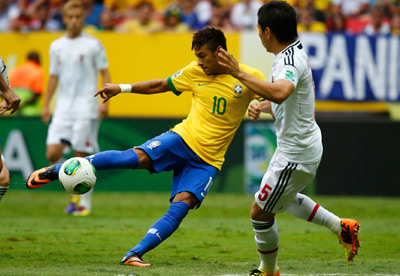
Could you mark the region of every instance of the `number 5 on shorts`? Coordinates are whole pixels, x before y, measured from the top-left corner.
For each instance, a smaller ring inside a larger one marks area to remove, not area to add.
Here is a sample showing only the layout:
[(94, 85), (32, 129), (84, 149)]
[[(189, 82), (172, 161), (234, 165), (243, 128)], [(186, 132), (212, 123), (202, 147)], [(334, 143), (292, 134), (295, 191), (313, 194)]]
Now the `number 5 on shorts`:
[(272, 190), (272, 186), (271, 188), (268, 184), (265, 184), (263, 188), (260, 193), (259, 192), (258, 199), (261, 201), (265, 201), (267, 198), (269, 193), (267, 192)]

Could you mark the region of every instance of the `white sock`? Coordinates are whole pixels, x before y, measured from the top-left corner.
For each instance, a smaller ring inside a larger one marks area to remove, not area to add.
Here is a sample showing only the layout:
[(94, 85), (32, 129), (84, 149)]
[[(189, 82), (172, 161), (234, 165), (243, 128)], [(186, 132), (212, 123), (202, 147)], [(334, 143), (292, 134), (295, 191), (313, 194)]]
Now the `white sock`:
[(79, 204), (77, 205), (84, 207), (86, 209), (91, 210), (92, 206), (92, 197), (93, 187), (90, 191), (80, 196)]
[(319, 225), (324, 226), (331, 230), (335, 235), (339, 235), (341, 228), (341, 219), (318, 204), (313, 201), (312, 199), (305, 195), (298, 193), (292, 203), (286, 211), (287, 212), (292, 214), (296, 217)]
[(268, 273), (275, 274), (277, 270), (277, 261), (279, 242), (279, 233), (277, 225), (275, 221), (276, 220), (268, 222), (252, 220), (253, 228), (255, 235), (255, 240), (258, 252), (261, 260), (260, 269), (264, 272)]
[(0, 186), (0, 202), (7, 191), (9, 187), (10, 186)]

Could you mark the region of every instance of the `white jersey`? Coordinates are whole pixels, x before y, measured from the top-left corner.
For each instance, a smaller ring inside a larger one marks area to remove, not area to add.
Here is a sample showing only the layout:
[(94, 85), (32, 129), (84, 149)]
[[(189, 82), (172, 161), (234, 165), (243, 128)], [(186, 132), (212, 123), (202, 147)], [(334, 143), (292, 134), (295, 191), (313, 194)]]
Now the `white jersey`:
[(50, 49), (50, 75), (59, 77), (58, 87), (58, 94), (54, 116), (59, 116), (71, 118), (98, 118), (98, 108), (99, 104), (98, 99), (92, 96), (97, 92), (99, 70), (108, 68), (108, 63), (103, 45), (99, 40), (84, 33), (73, 39), (68, 38), (66, 35), (52, 42)]
[(300, 41), (298, 39), (274, 57), (269, 81), (274, 82), (278, 79), (284, 79), (290, 81), (294, 84), (295, 88), (292, 94), (281, 104), (272, 103), (272, 111), (275, 117), (275, 124), (277, 139), (277, 148), (285, 157), (289, 161), (299, 163), (311, 163), (319, 161), (322, 155), (322, 145), (321, 132), (315, 120), (315, 95), (314, 86), (311, 69), (307, 56)]

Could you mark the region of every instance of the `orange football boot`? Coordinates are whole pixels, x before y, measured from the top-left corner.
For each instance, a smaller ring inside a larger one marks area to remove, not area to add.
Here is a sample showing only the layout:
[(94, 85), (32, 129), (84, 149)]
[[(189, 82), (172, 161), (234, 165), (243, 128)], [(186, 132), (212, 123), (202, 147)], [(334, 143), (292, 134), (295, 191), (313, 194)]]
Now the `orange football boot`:
[(141, 267), (146, 267), (151, 266), (151, 264), (143, 261), (139, 256), (137, 253), (132, 253), (132, 254), (127, 257), (128, 256), (124, 256), (120, 261), (120, 264), (123, 265), (129, 265)]
[(26, 187), (30, 189), (32, 189), (40, 187), (50, 182), (58, 179), (58, 174), (55, 170), (55, 165), (47, 167), (34, 171), (27, 179), (26, 182)]
[(343, 218), (341, 220), (341, 230), (338, 236), (339, 240), (343, 247), (345, 252), (345, 255), (348, 261), (352, 261), (354, 257), (354, 256), (358, 254), (358, 248), (361, 247), (359, 240), (358, 235), (360, 229), (360, 225), (359, 224), (356, 220)]

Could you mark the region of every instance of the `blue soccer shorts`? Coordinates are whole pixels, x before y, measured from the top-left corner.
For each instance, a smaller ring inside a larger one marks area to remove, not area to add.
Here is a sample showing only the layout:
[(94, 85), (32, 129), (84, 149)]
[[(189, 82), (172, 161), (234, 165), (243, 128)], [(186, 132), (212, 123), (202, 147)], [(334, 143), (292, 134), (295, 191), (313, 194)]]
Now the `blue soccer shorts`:
[(152, 168), (150, 172), (154, 173), (159, 173), (163, 171), (174, 171), (172, 188), (170, 200), (172, 202), (173, 198), (180, 192), (189, 192), (195, 195), (199, 201), (199, 203), (196, 207), (198, 208), (206, 195), (219, 171), (219, 170), (203, 161), (184, 141), (179, 134), (169, 131), (149, 140), (136, 148), (140, 149), (146, 152), (152, 160)]

